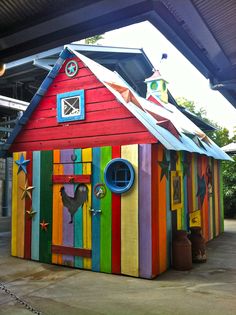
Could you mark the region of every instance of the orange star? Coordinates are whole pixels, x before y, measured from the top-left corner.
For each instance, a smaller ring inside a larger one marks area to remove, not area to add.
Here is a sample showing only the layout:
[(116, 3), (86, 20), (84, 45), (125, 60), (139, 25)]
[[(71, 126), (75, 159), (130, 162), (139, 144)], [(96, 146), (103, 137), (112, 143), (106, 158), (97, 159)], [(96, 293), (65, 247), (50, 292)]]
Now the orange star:
[(40, 224), (42, 230), (47, 231), (47, 226), (48, 228), (49, 223), (45, 222), (45, 220), (43, 220)]

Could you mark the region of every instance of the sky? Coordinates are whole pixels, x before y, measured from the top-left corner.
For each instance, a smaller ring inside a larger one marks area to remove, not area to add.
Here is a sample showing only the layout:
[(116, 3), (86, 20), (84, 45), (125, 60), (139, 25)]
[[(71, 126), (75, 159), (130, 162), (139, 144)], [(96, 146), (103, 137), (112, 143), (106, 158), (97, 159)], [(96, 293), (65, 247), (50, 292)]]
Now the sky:
[[(184, 97), (189, 100), (194, 102), (197, 109), (204, 108), (207, 113), (207, 117), (221, 126), (227, 128), (230, 132), (231, 137), (233, 134), (233, 128), (236, 127), (236, 109), (218, 92), (210, 89), (208, 80), (203, 77), (199, 71), (149, 22), (143, 22), (123, 28), (108, 32), (103, 35), (103, 39), (98, 42), (102, 45), (138, 48), (142, 48), (154, 66), (161, 71), (163, 77), (169, 82), (168, 87), (171, 93), (175, 98), (180, 97)], [(163, 53), (167, 53), (168, 57), (167, 59), (160, 62)]]

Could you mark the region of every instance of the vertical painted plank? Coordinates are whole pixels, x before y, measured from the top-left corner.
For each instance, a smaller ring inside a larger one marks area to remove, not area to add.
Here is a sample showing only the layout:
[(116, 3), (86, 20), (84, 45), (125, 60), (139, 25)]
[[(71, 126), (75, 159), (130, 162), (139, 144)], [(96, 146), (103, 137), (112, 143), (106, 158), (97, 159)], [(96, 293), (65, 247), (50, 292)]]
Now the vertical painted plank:
[(219, 173), (220, 189), (220, 233), (223, 233), (224, 231), (224, 208), (223, 191), (223, 178), (222, 165), (222, 161), (219, 161)]
[(215, 217), (215, 197), (214, 188), (215, 184), (214, 167), (214, 160), (212, 157), (212, 166), (211, 164), (212, 168), (212, 205), (213, 203), (212, 209), (213, 207), (212, 212), (212, 217), (213, 233), (213, 237), (217, 236), (216, 235)]
[[(112, 223), (111, 214), (112, 216), (111, 207), (111, 193), (109, 189), (107, 189), (107, 193), (105, 197), (100, 200), (100, 206), (102, 211), (100, 219), (100, 270), (103, 272), (111, 273), (111, 250), (112, 252), (111, 243), (111, 227)], [(101, 165), (100, 170), (101, 171), (100, 176), (101, 182), (104, 183), (104, 170), (108, 162), (111, 160), (112, 156), (111, 147), (101, 147), (100, 160)]]
[[(71, 221), (71, 216), (69, 210), (65, 207), (63, 207), (63, 244), (64, 246), (73, 247), (74, 245), (74, 226), (72, 223), (68, 223)], [(63, 169), (64, 175), (73, 175), (74, 171), (74, 167), (72, 163), (71, 156), (74, 154), (73, 149), (67, 149), (65, 150), (61, 150), (60, 154), (60, 158), (61, 162), (63, 165)], [(73, 266), (74, 266), (74, 256), (68, 255), (63, 255), (62, 257), (63, 263), (64, 265)], [(74, 196), (74, 185), (72, 184), (66, 184), (64, 185), (66, 194), (70, 196)]]
[(17, 200), (18, 180), (18, 175), (17, 177), (18, 168), (17, 164), (14, 162), (17, 160), (19, 160), (19, 154), (17, 153), (13, 153), (13, 159), (12, 186), (12, 216), (11, 233), (12, 231), (11, 240), (11, 255), (13, 256), (17, 256), (17, 228), (18, 224), (17, 219)]
[[(177, 210), (177, 226), (178, 230), (183, 229), (184, 213), (184, 209), (183, 207)], [(177, 159), (176, 164), (176, 171), (182, 171), (181, 166), (181, 160), (182, 156), (181, 152), (176, 152)], [(184, 198), (183, 189), (183, 182), (181, 182), (181, 198), (182, 202)], [(184, 206), (184, 203), (183, 204)]]
[[(92, 215), (92, 270), (95, 271), (100, 271), (100, 216), (103, 214), (98, 213), (94, 215)], [(100, 148), (93, 148), (92, 157), (93, 164), (92, 177), (92, 187), (94, 188), (96, 184), (100, 183)], [(92, 208), (96, 211), (96, 210), (100, 210), (100, 199), (96, 197), (96, 196), (93, 192), (92, 195)]]
[(193, 207), (193, 211), (195, 211), (199, 209), (198, 205), (197, 194), (197, 156), (194, 152), (192, 155), (192, 191)]
[(186, 230), (188, 230), (189, 226), (188, 221), (188, 189), (187, 185), (188, 179), (188, 175), (183, 173), (183, 166), (182, 161), (186, 161), (187, 159), (187, 153), (185, 152), (180, 152), (181, 164), (181, 170), (183, 174), (183, 181), (182, 198), (183, 202), (182, 219), (182, 228)]
[(215, 233), (217, 237), (219, 234), (219, 208), (218, 197), (219, 199), (218, 188), (219, 181), (218, 174), (218, 169), (217, 160), (214, 160), (214, 197), (215, 201), (214, 203), (215, 207), (214, 211), (215, 217)]
[[(91, 231), (92, 227), (91, 216), (91, 210), (90, 212), (91, 206), (91, 188), (92, 190), (91, 184), (87, 184), (88, 190), (88, 202), (85, 203), (83, 207), (83, 247), (89, 249), (91, 249), (92, 245), (92, 240)], [(91, 147), (86, 149), (82, 149), (83, 172), (83, 174), (92, 174), (92, 151)], [(84, 268), (88, 269), (92, 269), (92, 265), (91, 258), (84, 258), (83, 262), (84, 266)]]
[(138, 172), (138, 145), (132, 145), (128, 146), (121, 146), (121, 157), (128, 160), (132, 165), (134, 169), (135, 173), (135, 181), (133, 187), (126, 193), (122, 194), (121, 199), (121, 273), (137, 277), (139, 274), (139, 268), (138, 235), (139, 231), (138, 230)]
[[(29, 259), (31, 258), (31, 235), (32, 223), (32, 219), (26, 212), (25, 214), (25, 243), (24, 254), (24, 258)], [(29, 160), (30, 160), (30, 162), (27, 166), (27, 179), (28, 186), (32, 186), (32, 162), (33, 164), (32, 157), (32, 152), (27, 152), (26, 155), (26, 159)], [(30, 211), (32, 207), (32, 199), (28, 197), (26, 197), (25, 202), (25, 211)]]
[(40, 183), (40, 220), (41, 224), (44, 220), (47, 224), (48, 222), (47, 230), (43, 230), (41, 226), (40, 231), (39, 257), (41, 262), (51, 263), (51, 256), (52, 234), (52, 183), (53, 161), (53, 156), (52, 151), (41, 151), (41, 167), (40, 178), (41, 176)]
[(151, 163), (150, 163), (152, 156), (151, 147), (150, 143), (145, 145), (139, 145), (139, 161), (138, 165), (139, 175), (138, 181), (139, 185), (139, 201), (138, 205), (139, 213), (139, 270), (139, 276), (143, 278), (152, 278), (152, 231), (151, 227), (152, 219), (151, 195), (152, 191), (151, 186)]
[(154, 277), (158, 275), (159, 271), (159, 254), (158, 223), (158, 187), (160, 179), (160, 175), (158, 169), (158, 164), (161, 160), (158, 160), (158, 144), (153, 144), (152, 147), (152, 152), (151, 165), (152, 169), (151, 176), (152, 184), (151, 182), (152, 208), (152, 221), (151, 225), (152, 237), (152, 277)]
[(193, 211), (193, 190), (192, 192), (193, 186), (193, 170), (192, 159), (192, 155), (189, 153), (185, 153), (186, 155), (186, 160), (189, 164), (189, 175), (187, 177), (187, 191), (188, 209), (188, 225), (189, 223), (189, 213), (192, 213)]
[[(167, 267), (170, 267), (171, 265), (172, 246), (172, 225), (171, 210), (170, 191), (170, 174), (168, 171), (168, 176), (166, 186), (166, 212), (167, 230)], [(170, 161), (170, 151), (166, 150), (166, 157), (167, 161)]]
[[(212, 188), (211, 191), (208, 191), (208, 224), (209, 236), (209, 240), (211, 240), (212, 239), (214, 234), (213, 231), (213, 207)], [(212, 174), (212, 165), (211, 167), (212, 162), (212, 158), (207, 157), (207, 167)], [(208, 181), (209, 179), (212, 186), (212, 176), (209, 174), (208, 174), (211, 178), (208, 178)]]
[(39, 260), (39, 242), (40, 220), (40, 184), (41, 178), (40, 180), (41, 160), (41, 155), (40, 151), (34, 151), (33, 154), (33, 175), (32, 182), (34, 187), (32, 194), (32, 210), (36, 212), (33, 217), (32, 219), (31, 250), (31, 259), (34, 260)]
[(220, 233), (221, 229), (221, 201), (220, 186), (220, 162), (221, 161), (217, 160), (217, 167), (218, 183), (218, 208), (219, 214), (218, 214), (219, 216), (218, 225), (219, 235), (221, 232)]
[[(83, 248), (83, 210), (81, 206), (77, 211), (74, 217), (74, 246), (77, 248)], [(76, 175), (80, 175), (83, 173), (82, 162), (82, 150), (80, 149), (75, 149), (74, 152), (76, 159), (74, 167), (74, 174)], [(74, 263), (75, 267), (82, 268), (83, 268), (83, 258), (81, 257), (77, 257), (77, 255), (74, 259)]]
[(206, 156), (202, 156), (202, 175), (200, 176), (204, 176), (206, 183), (206, 193), (203, 204), (203, 208), (205, 224), (204, 225), (204, 236), (207, 241), (210, 239), (209, 230), (209, 222), (208, 205), (208, 188), (206, 176), (207, 166), (207, 160)]
[[(18, 178), (17, 197), (17, 246), (17, 257), (23, 258), (24, 256), (24, 248), (25, 228), (25, 199), (21, 199), (22, 193), (22, 189), (21, 191), (20, 187), (24, 187), (26, 182), (26, 174), (22, 171), (21, 170), (18, 174)], [(21, 153), (19, 153), (19, 159), (22, 154), (23, 154), (25, 160), (26, 158), (26, 153)]]
[[(121, 272), (121, 198), (120, 194), (118, 194), (112, 193), (112, 273), (116, 274), (120, 274)], [(119, 146), (116, 146), (112, 147), (112, 159), (116, 158), (120, 158), (121, 152), (121, 147)]]
[[(165, 271), (167, 267), (167, 232), (166, 211), (166, 177), (164, 176), (160, 182), (159, 180), (158, 187), (158, 236), (159, 244), (158, 242), (159, 254), (159, 273), (161, 273)], [(162, 161), (165, 153), (165, 149), (162, 145), (158, 145), (158, 161)], [(160, 180), (161, 176), (161, 168), (159, 164), (158, 165), (158, 171), (159, 175), (158, 177)]]
[[(62, 245), (63, 227), (62, 218), (63, 220), (63, 207), (61, 199), (60, 188), (61, 190), (62, 185), (57, 184), (53, 184), (53, 212), (52, 233), (52, 244), (55, 245)], [(63, 166), (60, 162), (60, 150), (54, 150), (53, 153), (53, 174), (56, 175), (62, 175), (63, 173)], [(52, 254), (52, 263), (58, 264), (62, 264), (62, 255), (60, 254)]]
[[(179, 227), (178, 222), (179, 222), (178, 217), (178, 211), (176, 210), (171, 210), (172, 228), (172, 233), (174, 236)], [(174, 151), (170, 151), (170, 170), (172, 171), (176, 171), (176, 152)], [(170, 184), (170, 191), (172, 195), (172, 191), (171, 182)]]

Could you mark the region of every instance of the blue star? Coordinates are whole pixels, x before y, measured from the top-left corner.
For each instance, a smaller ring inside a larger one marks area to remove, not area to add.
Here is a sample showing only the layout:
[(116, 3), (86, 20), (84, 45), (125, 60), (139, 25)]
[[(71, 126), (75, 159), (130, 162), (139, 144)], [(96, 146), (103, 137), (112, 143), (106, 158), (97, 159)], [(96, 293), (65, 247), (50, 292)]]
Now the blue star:
[(69, 68), (67, 68), (69, 73), (72, 74), (77, 70), (75, 68), (77, 67), (72, 63), (67, 67)]
[(26, 166), (27, 166), (30, 161), (31, 160), (26, 160), (25, 161), (24, 156), (22, 153), (20, 159), (15, 161), (15, 163), (19, 166), (17, 174), (21, 173), (19, 172), (22, 171), (26, 174), (27, 174)]

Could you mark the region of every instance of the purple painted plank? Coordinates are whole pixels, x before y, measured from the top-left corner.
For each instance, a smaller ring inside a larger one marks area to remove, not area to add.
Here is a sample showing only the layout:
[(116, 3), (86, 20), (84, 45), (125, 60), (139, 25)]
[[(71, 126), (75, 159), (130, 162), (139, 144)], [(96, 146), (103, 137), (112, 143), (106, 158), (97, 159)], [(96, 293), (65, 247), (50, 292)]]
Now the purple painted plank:
[[(67, 208), (63, 206), (63, 245), (73, 247), (74, 245), (74, 225), (69, 223), (71, 221), (71, 217), (69, 212)], [(70, 164), (64, 164), (64, 175), (69, 175), (73, 174), (74, 170), (73, 163), (71, 159), (71, 155), (73, 154), (73, 150), (72, 149), (69, 149), (65, 150), (61, 150), (61, 163), (72, 163)], [(63, 255), (63, 264), (71, 266), (74, 266), (74, 257), (69, 255)], [(74, 194), (74, 185), (72, 184), (65, 184), (64, 187), (65, 187), (65, 191), (69, 196), (73, 196)]]
[(151, 212), (152, 214), (151, 203), (151, 144), (146, 144), (144, 145), (139, 145), (139, 263), (140, 277), (147, 278), (152, 278), (152, 222)]

